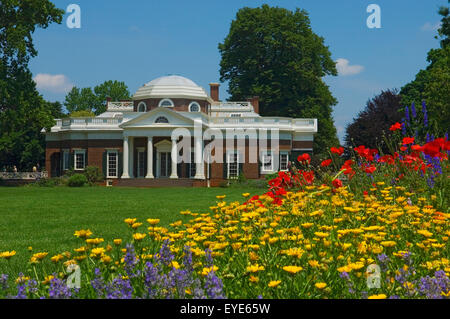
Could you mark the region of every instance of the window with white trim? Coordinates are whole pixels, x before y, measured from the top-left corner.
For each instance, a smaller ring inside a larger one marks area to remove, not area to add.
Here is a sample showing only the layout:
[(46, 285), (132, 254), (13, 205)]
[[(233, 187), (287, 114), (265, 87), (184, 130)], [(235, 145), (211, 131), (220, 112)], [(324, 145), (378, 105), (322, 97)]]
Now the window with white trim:
[(169, 121), (166, 117), (162, 116), (158, 117), (155, 121), (155, 123), (169, 123)]
[(173, 107), (174, 105), (173, 101), (170, 99), (162, 99), (159, 103), (159, 107)]
[(84, 170), (85, 168), (85, 150), (75, 150), (74, 153), (74, 169), (77, 170)]
[(261, 158), (262, 162), (261, 168), (263, 172), (273, 172), (274, 170), (273, 156), (273, 152), (271, 151), (264, 151)]
[(70, 154), (69, 150), (63, 150), (63, 170), (69, 170), (70, 164)]
[(227, 177), (230, 179), (234, 179), (238, 178), (240, 173), (239, 170), (239, 154), (236, 150), (235, 152), (229, 152), (227, 155)]
[(118, 151), (116, 150), (108, 150), (107, 153), (107, 177), (110, 178), (117, 178), (118, 176)]
[(289, 154), (287, 152), (284, 152), (280, 153), (280, 171), (287, 171), (288, 169), (289, 158)]
[(145, 102), (140, 102), (138, 105), (137, 111), (140, 112), (146, 112), (147, 110), (147, 106)]
[(200, 112), (200, 105), (196, 102), (191, 102), (189, 106), (189, 112)]

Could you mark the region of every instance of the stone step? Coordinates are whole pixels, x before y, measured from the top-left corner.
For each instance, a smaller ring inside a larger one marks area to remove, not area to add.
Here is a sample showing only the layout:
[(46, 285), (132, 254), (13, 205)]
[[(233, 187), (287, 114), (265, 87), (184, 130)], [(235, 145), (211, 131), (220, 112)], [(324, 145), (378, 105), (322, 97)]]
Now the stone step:
[(127, 187), (193, 187), (196, 181), (191, 179), (175, 179), (161, 178), (153, 179), (137, 178), (132, 179), (118, 179), (114, 186)]

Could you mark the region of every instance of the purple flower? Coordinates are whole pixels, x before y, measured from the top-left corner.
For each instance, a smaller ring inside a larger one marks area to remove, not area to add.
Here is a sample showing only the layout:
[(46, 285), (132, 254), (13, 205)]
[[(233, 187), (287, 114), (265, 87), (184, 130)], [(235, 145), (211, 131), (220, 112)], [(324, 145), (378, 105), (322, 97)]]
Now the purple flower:
[(409, 109), (407, 105), (405, 108), (405, 116), (406, 122), (409, 126), (410, 123), (410, 120)]
[(223, 292), (223, 284), (221, 280), (216, 275), (214, 271), (212, 271), (207, 274), (205, 284), (205, 289), (207, 293), (208, 298), (213, 299), (225, 299), (225, 296)]
[(422, 110), (424, 118), (424, 126), (427, 127), (428, 127), (428, 118), (426, 105), (425, 101), (422, 101)]
[(415, 119), (416, 117), (416, 111), (415, 104), (416, 103), (412, 102), (411, 109), (412, 118)]
[(58, 278), (54, 278), (50, 280), (49, 294), (49, 298), (52, 299), (70, 299), (72, 295), (71, 290), (67, 285), (66, 282)]
[(0, 279), (0, 289), (5, 290), (9, 288), (8, 283), (8, 275), (6, 274), (1, 274)]
[(112, 282), (111, 284), (106, 287), (106, 298), (109, 299), (131, 299), (132, 297), (133, 288), (132, 287), (129, 279), (125, 279), (120, 275), (118, 275)]

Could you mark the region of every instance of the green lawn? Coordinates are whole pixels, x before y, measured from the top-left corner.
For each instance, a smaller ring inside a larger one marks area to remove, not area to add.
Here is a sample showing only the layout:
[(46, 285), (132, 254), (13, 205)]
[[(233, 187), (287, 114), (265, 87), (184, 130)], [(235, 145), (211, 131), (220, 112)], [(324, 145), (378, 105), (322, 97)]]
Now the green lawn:
[[(102, 237), (108, 240), (115, 238), (125, 238), (130, 234), (123, 220), (130, 217), (144, 221), (148, 218), (161, 218), (161, 225), (165, 226), (174, 221), (185, 218), (179, 212), (187, 209), (197, 212), (209, 212), (209, 207), (216, 203), (216, 195), (227, 195), (227, 200), (243, 200), (242, 193), (261, 194), (264, 189), (232, 188), (125, 188), (88, 187), (80, 188), (57, 187), (53, 188), (39, 187), (0, 187), (0, 251), (16, 250), (17, 255), (11, 259), (9, 267), (18, 272), (25, 267), (30, 254), (27, 250), (28, 246), (33, 246), (33, 252), (47, 251), (51, 255), (78, 247), (80, 241), (73, 236), (75, 230), (90, 228), (94, 233), (94, 237)], [(0, 273), (4, 272), (5, 260), (0, 261)]]

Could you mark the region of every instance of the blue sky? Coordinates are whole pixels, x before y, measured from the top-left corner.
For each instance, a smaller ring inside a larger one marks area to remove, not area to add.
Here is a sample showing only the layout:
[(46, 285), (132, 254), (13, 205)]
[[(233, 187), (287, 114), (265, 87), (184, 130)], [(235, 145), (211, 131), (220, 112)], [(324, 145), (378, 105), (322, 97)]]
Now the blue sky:
[[(293, 10), (298, 7), (304, 9), (309, 13), (313, 31), (324, 38), (334, 60), (340, 59), (341, 73), (336, 77), (326, 77), (325, 81), (338, 102), (334, 109), (334, 117), (339, 136), (342, 140), (345, 127), (365, 105), (368, 99), (388, 88), (399, 88), (413, 79), (416, 73), (427, 65), (426, 56), (428, 49), (438, 47), (439, 41), (434, 39), (440, 18), (437, 12), (439, 6), (447, 5), (447, 0), (412, 1), (408, 0), (313, 0), (281, 1), (193, 0), (189, 1), (173, 0), (136, 0), (130, 1), (108, 0), (54, 0), (55, 5), (65, 10), (69, 4), (78, 4), (81, 9), (81, 29), (69, 29), (66, 24), (67, 13), (61, 25), (51, 25), (47, 30), (37, 30), (34, 36), (35, 45), (39, 52), (30, 65), (40, 92), (46, 99), (64, 101), (65, 94), (72, 86), (83, 87), (93, 87), (107, 80), (120, 80), (127, 84), (132, 94), (142, 85), (157, 77), (170, 74), (178, 74), (189, 78), (209, 91), (208, 84), (219, 80), (219, 58), (218, 43), (223, 41), (238, 10), (243, 7), (256, 7), (265, 3)], [(381, 7), (381, 29), (370, 29), (366, 26), (367, 6), (374, 3)], [(220, 89), (220, 98), (224, 100), (228, 97), (227, 84), (223, 83)]]

